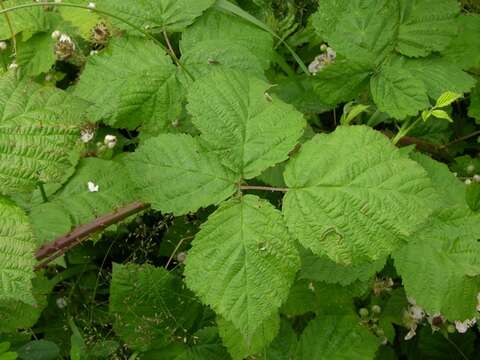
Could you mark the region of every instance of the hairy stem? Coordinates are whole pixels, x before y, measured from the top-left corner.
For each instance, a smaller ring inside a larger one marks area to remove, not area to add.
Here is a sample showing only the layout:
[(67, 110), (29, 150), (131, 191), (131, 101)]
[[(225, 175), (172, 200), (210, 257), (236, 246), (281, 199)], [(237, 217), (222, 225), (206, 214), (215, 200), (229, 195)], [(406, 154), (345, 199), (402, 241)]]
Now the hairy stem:
[(480, 130), (467, 135), (461, 137), (456, 139), (449, 143), (441, 146), (441, 148), (446, 148), (450, 146), (471, 138), (476, 136), (480, 136)]
[(259, 190), (277, 192), (286, 192), (290, 189), (286, 188), (281, 188), (265, 186), (256, 186), (244, 185), (239, 186), (240, 190)]
[(177, 65), (178, 66), (192, 79), (190, 80), (195, 80), (194, 76), (185, 68), (176, 55), (167, 33), (164, 29), (162, 32), (165, 42), (167, 46), (168, 52), (170, 56)]
[(423, 119), (419, 117), (413, 122), (409, 121), (405, 121), (402, 125), (395, 137), (392, 139), (392, 143), (395, 145), (405, 136)]
[(65, 235), (61, 236), (52, 242), (45, 244), (37, 251), (35, 255), (38, 260), (42, 262), (36, 266), (37, 269), (45, 267), (49, 263), (58, 257), (62, 255), (71, 248), (80, 243), (91, 235), (102, 230), (111, 225), (119, 222), (130, 216), (140, 212), (149, 208), (149, 205), (139, 202), (134, 202), (118, 210), (100, 217), (90, 223), (79, 226), (72, 231)]

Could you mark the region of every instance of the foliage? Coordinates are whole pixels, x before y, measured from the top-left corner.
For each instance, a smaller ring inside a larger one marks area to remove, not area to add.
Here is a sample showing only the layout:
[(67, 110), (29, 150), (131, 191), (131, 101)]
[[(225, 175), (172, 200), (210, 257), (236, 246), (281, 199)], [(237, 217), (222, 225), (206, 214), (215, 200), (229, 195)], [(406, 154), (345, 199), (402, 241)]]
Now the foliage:
[(480, 82), (480, 15), (473, 1), (429, 0), (223, 0), (47, 1), (5, 0), (0, 7), (0, 359), (174, 359), (178, 360), (472, 358), (480, 351), (476, 323), (480, 309)]

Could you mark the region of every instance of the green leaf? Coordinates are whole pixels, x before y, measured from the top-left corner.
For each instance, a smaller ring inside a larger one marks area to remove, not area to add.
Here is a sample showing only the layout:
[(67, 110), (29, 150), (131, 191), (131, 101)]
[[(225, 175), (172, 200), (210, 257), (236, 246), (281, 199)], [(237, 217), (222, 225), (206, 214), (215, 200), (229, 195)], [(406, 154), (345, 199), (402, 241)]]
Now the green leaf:
[[(58, 11), (63, 19), (68, 22), (74, 27), (78, 29), (81, 36), (86, 39), (90, 40), (92, 33), (93, 28), (98, 24), (102, 22), (102, 19), (97, 12), (92, 11), (88, 11), (84, 9), (71, 7), (58, 6)], [(76, 4), (86, 6), (91, 2), (87, 0), (68, 0), (68, 4)], [(103, 3), (103, 1), (96, 2), (98, 5)]]
[[(97, 7), (101, 10), (110, 12), (130, 22), (139, 28), (159, 32), (165, 31), (170, 32), (181, 32), (206, 10), (215, 3), (215, 0), (141, 0), (133, 2), (127, 1), (127, 2), (115, 0), (103, 0)], [(131, 31), (135, 31), (132, 27), (117, 19), (111, 17), (111, 22), (116, 26), (124, 30)]]
[(199, 314), (201, 315), (200, 306), (189, 291), (184, 288), (182, 280), (163, 268), (157, 268), (148, 264), (142, 265), (130, 264), (126, 265), (114, 264), (110, 293), (110, 301), (109, 310), (114, 319), (114, 329), (117, 335), (122, 338), (133, 350), (145, 351), (163, 346), (174, 340), (177, 333), (183, 336)]
[(426, 93), (426, 89), (423, 83), (409, 72), (397, 66), (387, 66), (382, 67), (379, 73), (372, 77), (370, 84), (371, 92), (374, 100), (380, 111), (385, 112), (397, 119), (403, 119), (409, 116), (413, 116), (417, 115), (419, 111), (427, 108), (430, 104)]
[[(163, 134), (147, 140), (131, 155), (126, 160), (127, 167), (132, 177), (140, 189), (142, 199), (150, 203), (153, 208), (166, 213), (170, 212), (180, 215), (195, 211), (202, 207), (218, 203), (232, 195), (236, 190), (235, 184), (239, 179), (233, 173), (221, 165), (219, 158), (215, 154), (204, 151), (196, 139), (188, 135)], [(145, 176), (139, 174), (149, 174)]]
[(450, 105), (454, 102), (461, 98), (462, 98), (463, 95), (455, 92), (447, 91), (440, 95), (441, 96), (437, 99), (435, 107), (437, 108), (441, 108), (446, 107)]
[(304, 250), (301, 254), (302, 266), (299, 274), (299, 278), (325, 282), (330, 284), (337, 283), (344, 286), (349, 285), (358, 280), (363, 281), (369, 280), (371, 278), (384, 267), (386, 261), (385, 257), (374, 262), (357, 265), (346, 265), (338, 264), (325, 256), (318, 256), (307, 250)]
[(270, 318), (266, 319), (256, 330), (250, 339), (245, 339), (241, 332), (235, 327), (233, 323), (226, 320), (220, 317), (217, 320), (220, 335), (225, 345), (233, 360), (242, 360), (251, 355), (264, 352), (265, 348), (269, 345), (278, 334), (280, 325), (280, 320), (278, 314), (274, 314)]
[(400, 66), (404, 69), (410, 72), (411, 76), (423, 83), (427, 91), (429, 97), (436, 100), (446, 91), (458, 93), (468, 93), (475, 85), (475, 79), (471, 76), (459, 68), (457, 64), (448, 62), (441, 58), (437, 57), (433, 58), (410, 60), (405, 60)]
[(478, 35), (480, 32), (480, 14), (469, 13), (460, 15), (457, 19), (459, 30), (458, 36), (451, 43), (449, 47), (442, 52), (446, 60), (457, 65), (465, 70), (476, 68), (480, 68), (480, 38)]
[(480, 245), (477, 240), (480, 236), (480, 216), (467, 209), (455, 207), (457, 208), (448, 208), (436, 214), (429, 225), (425, 227), (413, 236), (413, 241), (394, 253), (395, 266), (401, 276), (407, 295), (415, 299), (416, 303), (431, 314), (440, 313), (450, 320), (458, 320), (462, 321), (476, 316), (477, 295), (480, 291)]
[(396, 49), (404, 55), (412, 57), (423, 57), (428, 55), (433, 52), (438, 52), (443, 50), (447, 47), (457, 34), (457, 27), (455, 17), (459, 14), (459, 10), (458, 2), (454, 0), (438, 0), (433, 3), (428, 0), (400, 0), (400, 25), (398, 33), (398, 41)]
[(347, 0), (324, 0), (319, 3), (317, 12), (312, 15), (312, 22), (317, 32), (321, 38), (329, 39), (331, 35), (335, 33), (337, 26), (340, 22), (340, 17), (347, 12), (347, 10), (351, 1)]
[(308, 280), (301, 279), (295, 281), (290, 290), (289, 296), (286, 302), (282, 306), (280, 310), (281, 314), (285, 315), (288, 317), (293, 317), (306, 314), (310, 312), (314, 312), (316, 308), (316, 302), (314, 290), (312, 282)]
[(473, 183), (466, 187), (466, 201), (472, 211), (476, 211), (476, 212), (480, 211), (480, 184), (478, 183)]
[[(52, 240), (77, 226), (88, 223), (98, 217), (114, 211), (121, 207), (138, 200), (139, 190), (132, 181), (124, 165), (118, 161), (109, 161), (96, 158), (86, 158), (81, 161), (76, 172), (58, 192), (46, 202), (33, 207), (30, 212), (30, 217), (37, 242), (41, 244)], [(93, 182), (98, 188), (98, 192), (89, 192), (88, 182)]]
[(248, 341), (252, 340), (259, 326), (274, 314), (283, 302), (287, 299), (289, 290), (300, 264), (297, 252), (279, 211), (266, 201), (251, 195), (224, 203), (204, 224), (193, 242), (186, 261), (185, 273), (187, 285), (194, 290), (203, 302), (209, 305), (221, 316), (232, 323)]
[(450, 116), (446, 111), (442, 110), (432, 110), (431, 114), (435, 117), (439, 119), (443, 119), (448, 121), (449, 122), (453, 123), (453, 121)]
[(0, 300), (12, 300), (21, 301), (32, 305), (36, 303), (33, 297), (31, 280), (34, 276), (33, 267), (35, 263), (34, 252), (36, 248), (28, 218), (20, 208), (5, 198), (0, 196), (0, 284)]
[(44, 72), (48, 72), (55, 62), (56, 60), (54, 52), (55, 41), (52, 39), (50, 34), (44, 32), (42, 33), (37, 33), (26, 41), (19, 42), (17, 46), (18, 52), (16, 61), (19, 66), (19, 72), (22, 77), (36, 76)]
[[(22, 32), (31, 32), (44, 31), (48, 29), (48, 22), (44, 10), (40, 7), (30, 7), (8, 12), (8, 16), (13, 29), (13, 33), (16, 35)], [(3, 40), (11, 38), (11, 33), (9, 25), (5, 18), (5, 14), (2, 14), (0, 24), (0, 40)], [(5, 0), (2, 5), (5, 9), (20, 5), (32, 3), (30, 0)]]
[(286, 320), (282, 320), (281, 323), (280, 330), (277, 337), (273, 341), (269, 347), (263, 351), (263, 353), (258, 354), (258, 360), (289, 360), (294, 359), (296, 349), (298, 340), (297, 341), (297, 336), (292, 327)]
[(341, 125), (348, 125), (357, 117), (368, 110), (369, 106), (368, 105), (360, 104), (354, 105), (350, 107), (351, 102), (344, 107), (344, 112), (342, 115), (340, 122)]
[(71, 343), (70, 352), (70, 358), (73, 360), (85, 360), (86, 345), (85, 341), (82, 335), (77, 326), (72, 318), (69, 318), (68, 321), (69, 326), (72, 332), (70, 339), (70, 345)]
[(103, 120), (106, 124), (120, 128), (124, 127), (134, 129), (143, 124), (153, 123), (165, 130), (180, 114), (183, 91), (175, 75), (176, 69), (171, 60), (162, 48), (152, 42), (136, 38), (117, 38), (109, 43), (108, 48), (97, 55), (89, 57), (86, 67), (78, 83), (74, 89), (74, 94), (95, 104), (90, 113), (95, 121)]
[(314, 90), (317, 95), (320, 102), (330, 105), (335, 105), (341, 102), (350, 101), (359, 95), (363, 90), (367, 88), (368, 82), (372, 72), (370, 67), (357, 63), (346, 60), (337, 60), (336, 62), (328, 66), (317, 74), (314, 78), (315, 82), (314, 86)]
[(15, 299), (0, 300), (0, 332), (5, 333), (13, 333), (20, 329), (25, 329), (33, 327), (39, 319), (43, 311), (48, 304), (48, 300), (47, 296), (51, 293), (53, 286), (52, 282), (48, 279), (38, 274), (32, 280), (32, 287), (31, 292), (35, 300), (35, 304), (22, 302)]
[(477, 124), (480, 123), (480, 82), (479, 82), (470, 95), (470, 105), (468, 111), (468, 115), (473, 118), (475, 119)]
[(283, 210), (288, 226), (292, 233), (296, 234), (301, 244), (310, 249), (317, 255), (326, 255), (335, 262), (347, 265), (371, 262), (383, 258), (404, 241), (430, 214), (430, 203), (435, 196), (426, 172), (412, 160), (404, 158), (385, 136), (365, 126), (337, 127), (331, 135), (317, 135), (310, 141), (304, 144), (298, 155), (288, 163), (285, 173), (285, 182), (290, 188), (283, 201)]
[(364, 327), (359, 324), (359, 319), (354, 316), (323, 315), (309, 322), (301, 337), (297, 355), (299, 360), (323, 359), (334, 360), (341, 359), (358, 360), (373, 359), (379, 345), (379, 340)]
[(79, 153), (80, 127), (84, 119), (85, 102), (75, 98), (60, 90), (50, 87), (43, 87), (31, 81), (18, 82), (13, 73), (9, 72), (0, 76), (0, 181), (2, 185), (0, 193), (28, 192), (34, 189), (39, 182), (50, 183), (61, 183), (75, 164)]
[(437, 193), (441, 195), (437, 198), (441, 202), (438, 207), (447, 207), (465, 204), (465, 185), (449, 170), (448, 166), (418, 152), (413, 152), (410, 157), (422, 166), (427, 172)]
[(44, 340), (36, 340), (28, 343), (24, 345), (16, 351), (20, 359), (27, 360), (56, 360), (60, 355), (60, 350), (58, 346), (54, 343), (50, 341)]
[(267, 92), (270, 85), (258, 79), (250, 78), (239, 72), (227, 71), (214, 73), (197, 81), (190, 90), (188, 96), (189, 103), (187, 108), (193, 117), (193, 123), (202, 132), (201, 137), (208, 145), (223, 161), (224, 165), (245, 179), (251, 179), (261, 174), (263, 170), (287, 159), (289, 153), (297, 143), (303, 132), (305, 125), (302, 114), (298, 112), (290, 105), (270, 96)]
[[(180, 47), (185, 64), (199, 64), (198, 72), (203, 74), (208, 66), (212, 68), (216, 64), (209, 64), (208, 59), (218, 61), (219, 65), (223, 65), (241, 70), (256, 67), (267, 69), (274, 55), (272, 36), (265, 31), (235, 15), (212, 9), (204, 13), (201, 18), (183, 32)], [(246, 58), (241, 62), (239, 51), (245, 52)]]
[[(349, 59), (364, 63), (371, 64), (380, 62), (394, 48), (393, 43), (398, 27), (398, 6), (395, 1), (385, 0), (375, 0), (365, 1), (355, 0), (350, 2), (348, 6), (339, 13), (335, 13), (330, 15), (337, 18), (337, 23), (334, 31), (330, 30), (325, 39), (335, 51)], [(342, 7), (343, 2), (336, 6)], [(330, 10), (339, 11), (333, 8), (328, 9)], [(325, 17), (329, 15), (323, 15)]]

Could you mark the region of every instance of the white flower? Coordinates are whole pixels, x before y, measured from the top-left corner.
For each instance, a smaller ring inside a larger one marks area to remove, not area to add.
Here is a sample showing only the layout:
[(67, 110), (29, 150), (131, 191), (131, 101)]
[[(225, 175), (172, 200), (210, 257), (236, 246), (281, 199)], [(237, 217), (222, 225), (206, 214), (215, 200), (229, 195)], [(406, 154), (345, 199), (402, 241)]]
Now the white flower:
[(61, 42), (73, 44), (73, 42), (71, 38), (71, 37), (66, 34), (61, 34), (59, 38), (59, 42)]
[(98, 51), (96, 50), (91, 50), (90, 53), (91, 56), (97, 55), (98, 53)]
[(92, 2), (88, 3), (87, 7), (90, 9), (94, 9), (96, 8), (96, 4)]
[(322, 45), (321, 50), (325, 52), (315, 57), (315, 59), (310, 63), (308, 68), (310, 73), (314, 74), (315, 75), (322, 70), (328, 65), (334, 62), (336, 58), (336, 52), (331, 48), (324, 45)]
[(91, 192), (98, 192), (99, 190), (99, 185), (96, 185), (94, 182), (90, 181), (87, 183), (88, 187), (88, 191)]
[(61, 297), (60, 297), (56, 299), (56, 304), (58, 308), (62, 309), (66, 307), (67, 306), (67, 302), (65, 298)]
[(471, 174), (472, 173), (475, 171), (475, 166), (472, 164), (471, 164), (467, 166), (466, 171)]
[(467, 179), (464, 181), (465, 185), (471, 185), (472, 184), (472, 180), (471, 179)]
[(81, 131), (81, 138), (82, 142), (87, 143), (92, 140), (94, 136), (94, 132), (90, 129), (84, 129), (82, 130)]
[(417, 322), (421, 321), (425, 315), (425, 313), (421, 307), (417, 305), (413, 305), (409, 307), (408, 311), (411, 318)]
[(474, 318), (472, 319), (468, 319), (462, 322), (460, 321), (455, 321), (455, 327), (459, 333), (466, 333), (470, 327), (471, 327), (476, 324), (476, 319)]
[(0, 41), (0, 51), (6, 50), (7, 48), (7, 43), (4, 41)]
[(480, 183), (480, 176), (479, 174), (475, 174), (473, 177), (473, 180), (478, 183)]
[(18, 68), (18, 65), (15, 61), (11, 63), (8, 68), (10, 69), (14, 69)]
[(55, 40), (60, 38), (62, 34), (61, 33), (59, 30), (56, 30), (52, 32), (51, 37), (52, 39), (56, 39)]
[(116, 146), (117, 142), (117, 140), (116, 136), (112, 135), (106, 135), (104, 139), (104, 144), (108, 147), (106, 148), (112, 149)]

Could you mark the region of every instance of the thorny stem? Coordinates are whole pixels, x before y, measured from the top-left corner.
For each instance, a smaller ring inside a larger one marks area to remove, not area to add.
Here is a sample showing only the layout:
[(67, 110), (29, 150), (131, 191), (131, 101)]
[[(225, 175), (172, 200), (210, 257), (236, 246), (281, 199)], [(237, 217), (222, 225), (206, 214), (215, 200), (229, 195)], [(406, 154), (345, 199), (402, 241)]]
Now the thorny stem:
[(107, 214), (96, 219), (90, 223), (79, 226), (69, 233), (58, 238), (52, 242), (46, 244), (37, 251), (35, 255), (38, 261), (43, 261), (36, 266), (36, 270), (42, 268), (58, 257), (62, 255), (67, 251), (81, 242), (92, 234), (103, 230), (107, 227), (111, 225), (119, 222), (130, 216), (149, 208), (149, 205), (139, 202), (134, 202), (114, 212)]
[(42, 2), (40, 3), (32, 3), (19, 5), (4, 9), (0, 10), (0, 14), (6, 14), (13, 11), (21, 9), (26, 8), (49, 5), (53, 6), (57, 6), (70, 7), (82, 9), (99, 13), (110, 17), (120, 21), (136, 30), (144, 35), (153, 41), (169, 54), (178, 66), (180, 67), (193, 79), (192, 75), (188, 72), (178, 59), (174, 53), (172, 53), (170, 49), (165, 48), (165, 46), (149, 32), (123, 18), (104, 10), (100, 10), (96, 8), (91, 8), (87, 6), (76, 4), (67, 3), (47, 2)]
[(472, 137), (479, 136), (480, 136), (480, 130), (467, 135), (466, 135), (454, 140), (451, 142), (441, 146), (442, 149), (458, 143), (468, 139)]
[(282, 188), (265, 186), (256, 186), (246, 185), (242, 185), (238, 188), (241, 190), (259, 190), (277, 192), (286, 192), (290, 189), (286, 188)]
[[(16, 37), (10, 18), (9, 14), (6, 12), (5, 11), (4, 15), (11, 34), (12, 41), (14, 50), (14, 54), (16, 58), (18, 56), (18, 52), (17, 45)], [(5, 0), (2, 0), (0, 3), (0, 8), (1, 6), (2, 10), (5, 10), (5, 8), (4, 4)]]

